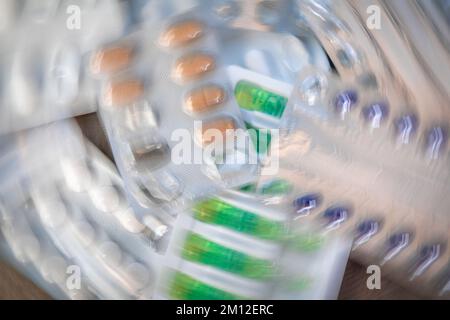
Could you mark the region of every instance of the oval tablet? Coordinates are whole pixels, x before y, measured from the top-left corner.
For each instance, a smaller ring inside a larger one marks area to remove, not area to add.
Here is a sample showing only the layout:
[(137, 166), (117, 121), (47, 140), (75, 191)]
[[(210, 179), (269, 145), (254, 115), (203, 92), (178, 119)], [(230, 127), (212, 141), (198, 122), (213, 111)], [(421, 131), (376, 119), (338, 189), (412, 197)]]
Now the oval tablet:
[(215, 59), (211, 55), (202, 53), (196, 53), (194, 54), (186, 55), (177, 60), (175, 66), (173, 76), (182, 81), (194, 79), (201, 77), (205, 73), (212, 71), (215, 67)]
[(203, 35), (203, 25), (199, 22), (195, 20), (188, 20), (173, 24), (162, 34), (159, 41), (162, 46), (167, 47), (177, 47), (186, 45), (195, 40), (199, 38)]
[(227, 130), (235, 130), (236, 126), (235, 121), (230, 117), (224, 117), (219, 119), (213, 120), (203, 123), (201, 133), (201, 140), (203, 147), (211, 143), (215, 142), (216, 134), (212, 131), (208, 131), (211, 129), (215, 129), (219, 131), (222, 136), (222, 140), (224, 143), (227, 134)]
[(117, 106), (129, 104), (135, 101), (143, 95), (144, 91), (144, 86), (142, 82), (138, 80), (128, 80), (124, 81), (110, 83), (105, 91), (104, 96), (104, 103), (108, 106)]
[(110, 74), (124, 69), (130, 65), (132, 59), (133, 51), (130, 47), (112, 47), (110, 48), (102, 49), (97, 52), (92, 56), (90, 64), (91, 72), (94, 74)]
[(190, 91), (185, 99), (185, 105), (188, 112), (193, 113), (198, 113), (205, 112), (212, 108), (213, 108), (222, 103), (225, 99), (225, 91), (220, 86), (214, 85), (209, 85)]

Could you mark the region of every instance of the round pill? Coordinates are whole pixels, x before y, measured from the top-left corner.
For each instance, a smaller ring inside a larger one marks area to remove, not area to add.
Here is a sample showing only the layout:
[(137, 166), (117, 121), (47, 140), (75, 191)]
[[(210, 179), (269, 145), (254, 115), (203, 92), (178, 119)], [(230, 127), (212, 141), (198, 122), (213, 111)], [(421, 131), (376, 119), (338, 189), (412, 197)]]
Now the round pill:
[(38, 259), (41, 252), (41, 248), (39, 240), (33, 235), (29, 234), (20, 238), (19, 242), (24, 251), (26, 256), (32, 261), (36, 261)]
[(201, 134), (201, 140), (203, 147), (211, 143), (215, 142), (216, 134), (219, 133), (222, 137), (222, 141), (225, 145), (225, 140), (230, 131), (231, 130), (235, 131), (236, 127), (235, 121), (229, 117), (223, 117), (223, 118), (212, 120), (202, 124)]
[(129, 283), (135, 291), (143, 288), (147, 286), (149, 279), (150, 281), (150, 276), (149, 272), (146, 267), (142, 264), (137, 262), (133, 262), (126, 267), (126, 272), (129, 277), (130, 281)]
[(363, 221), (359, 224), (356, 230), (356, 237), (354, 242), (355, 246), (358, 246), (363, 244), (370, 240), (375, 234), (377, 234), (380, 228), (380, 222), (376, 220), (372, 219), (371, 219)]
[(144, 86), (142, 82), (138, 80), (125, 80), (127, 81), (114, 82), (110, 83), (107, 87), (104, 94), (103, 98), (105, 105), (110, 106), (121, 106), (132, 103), (138, 99), (143, 95), (144, 91)]
[(103, 212), (111, 212), (115, 210), (119, 207), (120, 203), (120, 196), (117, 190), (114, 186), (100, 186), (89, 189), (89, 195), (94, 205), (97, 209)]
[(396, 120), (395, 123), (395, 130), (400, 142), (404, 144), (408, 144), (415, 133), (418, 127), (418, 120), (417, 116), (413, 114), (408, 114), (410, 115), (404, 115)]
[(39, 212), (42, 222), (47, 226), (51, 228), (57, 228), (63, 225), (68, 215), (67, 209), (65, 205), (61, 200), (55, 199), (46, 199), (44, 203), (39, 208)]
[(426, 141), (426, 144), (428, 155), (431, 159), (437, 159), (442, 152), (445, 147), (447, 143), (448, 138), (448, 134), (446, 129), (442, 127), (437, 126), (429, 130)]
[(74, 225), (76, 232), (75, 230), (76, 235), (82, 244), (82, 245), (87, 246), (91, 245), (94, 242), (95, 238), (95, 230), (91, 224), (86, 221), (81, 220), (75, 222)]
[(67, 265), (66, 261), (62, 258), (57, 256), (53, 256), (46, 259), (42, 264), (40, 269), (43, 276), (48, 282), (55, 283), (63, 283), (66, 278), (66, 273)]
[(175, 66), (173, 74), (175, 78), (183, 81), (188, 80), (195, 79), (200, 77), (204, 74), (211, 71), (215, 69), (215, 59), (211, 55), (202, 53), (196, 53), (194, 54), (186, 55), (177, 60)]
[(189, 44), (195, 40), (200, 38), (203, 34), (203, 25), (199, 21), (193, 20), (186, 20), (188, 21), (183, 21), (173, 24), (163, 32), (161, 36), (159, 42), (161, 46), (168, 47), (177, 47)]
[(362, 114), (365, 120), (370, 123), (373, 128), (379, 128), (381, 124), (381, 122), (385, 120), (387, 118), (389, 111), (388, 106), (386, 103), (382, 102), (377, 102), (371, 104), (367, 106), (362, 110)]
[(133, 52), (131, 48), (127, 47), (109, 47), (111, 48), (102, 49), (92, 55), (90, 66), (92, 74), (108, 74), (116, 72), (121, 70), (129, 66), (131, 62)]
[(191, 91), (186, 97), (185, 101), (186, 109), (191, 113), (199, 113), (208, 111), (214, 107), (224, 102), (225, 98), (225, 94), (224, 90), (220, 86), (214, 85), (210, 85)]
[(70, 159), (65, 158), (61, 160), (61, 165), (66, 185), (70, 189), (75, 192), (81, 192), (86, 190), (89, 186), (92, 180), (92, 177), (87, 167), (84, 163)]
[(118, 266), (120, 263), (122, 259), (122, 251), (119, 246), (115, 243), (111, 241), (107, 241), (102, 243), (99, 247), (99, 255), (103, 260), (105, 262), (109, 265), (114, 266)]
[(354, 90), (345, 90), (336, 95), (334, 102), (334, 105), (336, 112), (343, 116), (347, 113), (351, 111), (356, 105), (358, 101), (358, 93)]
[(326, 220), (328, 221), (327, 226), (327, 228), (335, 228), (347, 220), (350, 215), (350, 211), (348, 208), (342, 207), (331, 207), (327, 209), (323, 215)]
[(293, 204), (297, 214), (302, 214), (309, 213), (311, 209), (312, 210), (316, 208), (320, 205), (322, 198), (319, 194), (308, 194), (295, 199)]

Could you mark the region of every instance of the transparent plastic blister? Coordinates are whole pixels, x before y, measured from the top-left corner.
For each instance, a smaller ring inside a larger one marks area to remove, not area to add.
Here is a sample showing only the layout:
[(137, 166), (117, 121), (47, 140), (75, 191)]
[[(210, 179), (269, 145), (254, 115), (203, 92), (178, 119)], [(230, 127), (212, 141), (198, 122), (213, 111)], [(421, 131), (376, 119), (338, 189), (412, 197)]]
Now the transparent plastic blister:
[[(291, 230), (292, 209), (281, 202), (273, 202), (262, 201), (279, 197), (285, 197), (288, 191), (274, 187), (270, 191), (266, 187), (265, 192), (251, 191), (233, 191), (214, 198), (205, 199), (195, 204), (191, 212), (180, 216), (174, 228), (177, 232), (170, 245), (160, 285), (159, 294), (161, 298), (186, 299), (291, 299), (307, 298), (312, 299), (326, 298), (331, 299), (336, 297), (340, 279), (335, 273), (342, 274), (350, 247), (350, 242), (343, 237), (332, 238), (317, 232), (309, 225), (301, 224), (295, 231)], [(319, 245), (314, 247), (312, 238), (318, 238)], [(329, 277), (336, 277), (332, 282)]]
[[(162, 223), (149, 212), (141, 223), (125, 199), (123, 185), (112, 164), (93, 146), (82, 139), (72, 123), (62, 123), (22, 133), (17, 141), (21, 149), (12, 149), (11, 154), (17, 157), (16, 170), (22, 178), (11, 180), (6, 177), (2, 181), (2, 232), (13, 250), (8, 253), (17, 259), (22, 269), (57, 298), (86, 299), (100, 298), (107, 299), (152, 298), (159, 267), (157, 230), (155, 222)], [(1, 162), (6, 166), (13, 156)], [(77, 280), (77, 274), (83, 277)], [(39, 147), (39, 158), (36, 152)], [(148, 222), (151, 217), (153, 224)], [(9, 194), (14, 196), (5, 198)]]
[[(253, 181), (259, 170), (258, 160), (240, 116), (239, 109), (232, 98), (232, 91), (227, 81), (217, 40), (217, 31), (208, 19), (198, 14), (187, 14), (170, 20), (167, 25), (157, 28), (158, 32), (146, 28), (131, 36), (136, 39), (147, 38), (148, 44), (139, 48), (140, 54), (137, 61), (128, 68), (102, 79), (100, 102), (102, 106), (101, 115), (120, 169), (124, 176), (128, 189), (140, 206), (145, 207), (161, 208), (166, 211), (186, 206), (191, 200), (228, 186), (234, 186)], [(168, 39), (175, 35), (188, 42), (173, 47)], [(179, 24), (194, 24), (183, 29)], [(200, 31), (201, 37), (195, 38)]]
[(324, 200), (323, 206), (317, 210), (316, 219), (328, 224), (328, 217), (345, 215), (349, 222), (336, 225), (338, 232), (348, 233), (355, 237), (355, 250), (354, 255), (366, 262), (374, 261), (385, 265), (386, 270), (392, 270), (396, 277), (424, 284), (424, 292), (437, 292), (432, 279), (444, 272), (449, 260), (448, 243), (448, 232), (450, 225), (446, 212), (449, 205), (445, 195), (449, 178), (447, 169), (448, 159), (445, 125), (436, 126), (430, 133), (427, 123), (432, 123), (430, 114), (423, 121), (403, 103), (389, 100), (377, 91), (361, 87), (355, 84), (342, 82), (336, 77), (311, 68), (300, 74), (288, 102), (291, 106), (283, 119), (290, 128), (290, 134), (282, 138), (280, 153), (280, 168), (287, 170), (280, 174), (297, 186), (299, 193), (321, 195)]
[[(25, 1), (21, 4), (14, 5), (12, 9), (15, 13), (19, 23), (13, 28), (12, 26), (0, 35), (3, 43), (1, 65), (4, 88), (1, 93), (1, 119), (0, 134), (26, 129), (61, 119), (96, 111), (95, 94), (90, 77), (83, 72), (83, 57), (92, 47), (121, 35), (124, 28), (121, 4), (116, 1), (99, 1), (95, 3), (57, 0), (55, 1)], [(82, 31), (87, 29), (92, 31), (88, 34)], [(108, 15), (106, 21), (104, 13)]]

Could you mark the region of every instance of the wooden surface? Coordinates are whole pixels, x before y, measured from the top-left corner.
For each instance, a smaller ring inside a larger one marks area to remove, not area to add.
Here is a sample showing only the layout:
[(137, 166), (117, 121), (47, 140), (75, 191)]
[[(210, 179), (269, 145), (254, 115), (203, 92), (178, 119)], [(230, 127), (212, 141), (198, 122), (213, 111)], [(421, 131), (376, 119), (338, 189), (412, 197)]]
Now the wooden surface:
[[(366, 282), (368, 276), (364, 267), (354, 262), (349, 261), (345, 273), (339, 297), (339, 299), (419, 299), (420, 297), (409, 291), (399, 286), (385, 277), (381, 277), (381, 290), (371, 290), (367, 289)], [(42, 291), (12, 268), (4, 263), (0, 263), (0, 299), (48, 299), (49, 297)], [(93, 114), (76, 118), (79, 124), (87, 138), (99, 147), (103, 152), (111, 157), (110, 148), (96, 116)]]

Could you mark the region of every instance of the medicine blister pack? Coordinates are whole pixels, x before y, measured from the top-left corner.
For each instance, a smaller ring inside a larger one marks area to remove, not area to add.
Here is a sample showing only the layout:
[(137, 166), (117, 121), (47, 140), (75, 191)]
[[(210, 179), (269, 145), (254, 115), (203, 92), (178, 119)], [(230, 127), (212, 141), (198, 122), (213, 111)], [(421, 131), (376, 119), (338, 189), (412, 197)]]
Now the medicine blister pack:
[[(92, 145), (83, 141), (73, 124), (60, 123), (21, 134), (17, 139), (21, 150), (9, 147), (8, 158), (2, 158), (2, 167), (15, 166), (17, 170), (1, 172), (16, 172), (2, 178), (2, 232), (11, 248), (9, 255), (23, 264), (21, 268), (28, 274), (57, 298), (91, 299), (96, 298), (111, 299), (152, 298), (159, 267), (157, 240), (167, 227), (156, 217), (149, 214), (142, 224), (126, 201), (122, 182), (111, 163)], [(74, 286), (67, 285), (73, 280)], [(43, 141), (53, 141), (43, 145)], [(81, 274), (83, 279), (75, 278)], [(81, 282), (82, 288), (75, 284)], [(39, 159), (36, 154), (39, 148)]]
[[(202, 200), (195, 204), (192, 211), (180, 216), (174, 228), (176, 234), (169, 247), (159, 287), (160, 298), (183, 299), (296, 299), (303, 298), (312, 299), (335, 298), (350, 249), (351, 242), (342, 237), (332, 237), (314, 232), (312, 227), (304, 224), (295, 230), (291, 228), (291, 212), (275, 202), (269, 204), (261, 200), (284, 196), (290, 192), (285, 189), (275, 188), (275, 184), (280, 185), (280, 181), (276, 181), (270, 191), (267, 187), (261, 198), (253, 198), (258, 192), (250, 191), (240, 191), (226, 192), (219, 196)], [(334, 277), (334, 281), (329, 281), (330, 277)]]
[[(217, 39), (217, 31), (211, 23), (199, 14), (194, 12), (174, 18), (153, 34), (147, 29), (138, 31), (130, 38), (139, 39), (146, 37), (148, 45), (141, 45), (139, 55), (132, 55), (132, 51), (118, 44), (114, 44), (93, 54), (95, 72), (102, 69), (122, 70), (102, 79), (100, 100), (101, 108), (100, 112), (121, 172), (129, 189), (140, 206), (158, 208), (168, 211), (184, 207), (195, 198), (229, 186), (236, 186), (254, 180), (259, 171), (259, 165), (255, 150), (246, 131), (237, 106), (232, 98), (232, 91), (227, 80)], [(137, 66), (131, 65), (133, 58)], [(144, 80), (138, 75), (144, 75)], [(126, 40), (122, 44), (131, 42)]]
[[(445, 195), (449, 178), (447, 169), (448, 159), (445, 132), (437, 127), (430, 131), (426, 124), (418, 127), (418, 117), (405, 111), (402, 104), (393, 104), (388, 110), (389, 101), (376, 91), (370, 91), (355, 84), (343, 82), (336, 77), (311, 67), (302, 73), (294, 84), (283, 120), (290, 133), (281, 138), (279, 154), (280, 177), (290, 181), (299, 197), (289, 201), (299, 207), (299, 213), (306, 209), (304, 220), (314, 219), (326, 230), (350, 234), (354, 239), (354, 256), (366, 262), (377, 262), (406, 282), (421, 283), (425, 291), (433, 294), (441, 290), (442, 278), (448, 277), (449, 253), (447, 249), (450, 224), (446, 210), (449, 205)], [(263, 175), (263, 181), (269, 179)]]
[[(83, 70), (83, 57), (92, 47), (121, 35), (125, 27), (124, 17), (122, 15), (122, 5), (117, 1), (81, 1), (62, 0), (40, 1), (24, 1), (20, 2), (7, 0), (1, 3), (5, 8), (5, 14), (18, 18), (8, 24), (6, 19), (0, 31), (0, 38), (2, 43), (0, 65), (2, 83), (0, 91), (0, 134), (26, 129), (61, 119), (96, 111), (95, 96), (91, 79)], [(83, 32), (88, 29), (90, 33)]]

